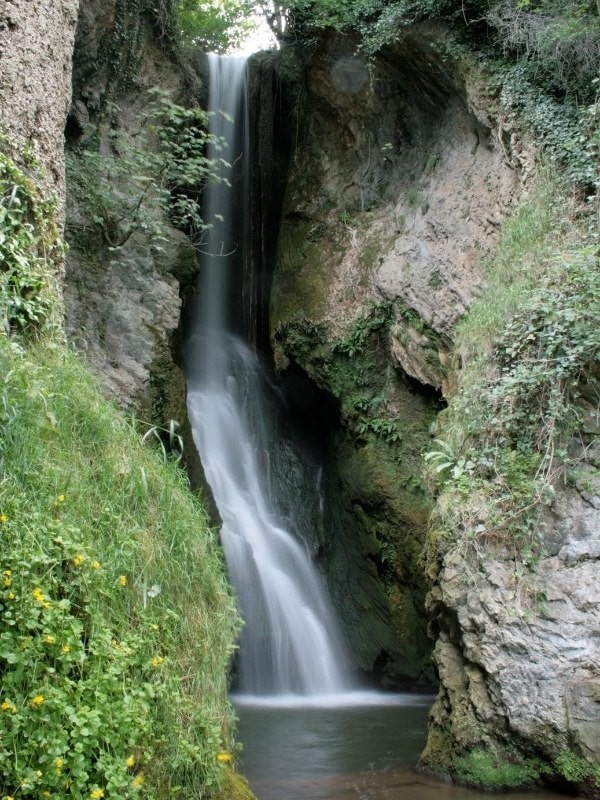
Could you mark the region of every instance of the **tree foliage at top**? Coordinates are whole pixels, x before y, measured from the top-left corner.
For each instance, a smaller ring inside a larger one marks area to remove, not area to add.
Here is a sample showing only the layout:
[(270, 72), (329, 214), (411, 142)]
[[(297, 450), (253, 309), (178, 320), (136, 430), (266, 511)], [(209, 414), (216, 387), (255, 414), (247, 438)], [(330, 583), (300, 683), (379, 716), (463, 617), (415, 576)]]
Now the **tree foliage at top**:
[(221, 53), (237, 48), (243, 44), (255, 26), (254, 18), (256, 3), (252, 0), (201, 0), (178, 0), (176, 7), (176, 16), (177, 28), (181, 45), (185, 48), (196, 47), (206, 51)]

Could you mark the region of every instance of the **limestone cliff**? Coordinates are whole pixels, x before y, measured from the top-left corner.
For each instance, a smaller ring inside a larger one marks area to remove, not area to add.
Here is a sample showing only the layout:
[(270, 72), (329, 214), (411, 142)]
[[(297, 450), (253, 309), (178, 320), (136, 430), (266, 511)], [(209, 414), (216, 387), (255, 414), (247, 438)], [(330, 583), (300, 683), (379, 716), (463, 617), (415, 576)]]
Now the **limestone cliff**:
[(386, 682), (431, 679), (424, 607), (425, 582), (419, 554), (424, 540), (430, 499), (419, 477), (430, 429), (448, 383), (447, 369), (454, 326), (482, 287), (484, 258), (494, 249), (498, 227), (521, 186), (517, 162), (501, 144), (496, 123), (484, 112), (483, 97), (461, 66), (441, 57), (437, 47), (445, 34), (442, 28), (420, 27), (369, 64), (356, 55), (356, 43), (347, 37), (327, 37), (310, 58), (298, 97), (298, 128), (286, 192), (271, 306), (271, 327), (276, 360), (284, 381), (301, 370), (339, 401), (340, 415), (336, 444), (342, 501), (337, 517), (342, 531), (330, 546), (330, 582), (343, 613), (358, 662), (367, 670), (380, 669)]
[[(149, 90), (158, 88), (175, 101), (191, 93), (184, 74), (169, 50), (161, 46), (152, 17), (134, 2), (83, 0), (78, 22), (74, 59), (74, 91), (67, 129), (69, 162), (69, 197), (66, 234), (70, 245), (65, 282), (67, 336), (101, 377), (116, 400), (125, 407), (136, 407), (141, 418), (148, 423), (166, 424), (171, 417), (183, 422), (185, 417), (183, 376), (174, 362), (173, 341), (179, 328), (181, 309), (178, 281), (187, 281), (196, 269), (195, 254), (185, 235), (169, 225), (165, 218), (155, 218), (165, 242), (161, 248), (148, 232), (152, 219), (122, 237), (103, 222), (108, 204), (114, 200), (118, 217), (118, 199), (127, 192), (127, 175), (111, 175), (110, 159), (123, 157), (123, 164), (143, 133), (150, 99)], [(86, 172), (85, 150), (99, 154), (99, 166)]]
[(71, 96), (72, 53), (79, 0), (59, 0), (53, 3), (33, 4), (27, 0), (4, 0), (0, 5), (0, 128), (14, 137), (21, 147), (27, 147), (38, 160), (46, 177), (46, 191), (57, 194), (60, 209), (64, 202), (64, 149), (63, 138), (64, 124)]

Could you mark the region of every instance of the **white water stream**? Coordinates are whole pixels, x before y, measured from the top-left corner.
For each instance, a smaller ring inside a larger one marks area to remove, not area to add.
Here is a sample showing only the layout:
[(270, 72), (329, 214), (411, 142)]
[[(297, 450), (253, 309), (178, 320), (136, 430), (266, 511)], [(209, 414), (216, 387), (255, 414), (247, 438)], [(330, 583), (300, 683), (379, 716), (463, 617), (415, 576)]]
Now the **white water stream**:
[(238, 206), (248, 212), (249, 139), (246, 99), (246, 60), (236, 57), (210, 56), (210, 87), (209, 110), (219, 113), (211, 117), (211, 132), (228, 141), (218, 155), (234, 165), (230, 186), (220, 184), (206, 188), (203, 210), (205, 220), (214, 225), (210, 240), (204, 245), (197, 293), (198, 303), (194, 329), (186, 345), (186, 372), (188, 387), (188, 410), (195, 442), (222, 521), (221, 538), (231, 579), (236, 589), (245, 625), (241, 635), (239, 659), (239, 690), (244, 696), (321, 697), (341, 694), (351, 688), (344, 643), (323, 585), (303, 542), (281, 523), (269, 479), (270, 453), (274, 435), (268, 385), (256, 356), (241, 339), (232, 334), (228, 313), (232, 293), (236, 291), (235, 272), (244, 244), (244, 216), (235, 213)]

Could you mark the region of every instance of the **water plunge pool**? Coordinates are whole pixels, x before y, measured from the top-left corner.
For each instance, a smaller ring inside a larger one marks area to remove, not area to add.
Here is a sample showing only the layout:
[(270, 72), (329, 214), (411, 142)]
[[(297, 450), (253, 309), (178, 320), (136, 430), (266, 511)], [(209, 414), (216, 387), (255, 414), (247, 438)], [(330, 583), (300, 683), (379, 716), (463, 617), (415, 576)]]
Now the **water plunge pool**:
[(563, 796), (547, 792), (486, 793), (440, 782), (416, 771), (415, 767), (426, 740), (428, 710), (433, 699), (429, 696), (357, 693), (343, 697), (339, 696), (306, 706), (300, 701), (286, 703), (285, 698), (266, 698), (253, 702), (251, 698), (232, 697), (239, 717), (238, 740), (244, 743), (238, 769), (247, 779), (258, 800), (491, 800), (560, 800)]

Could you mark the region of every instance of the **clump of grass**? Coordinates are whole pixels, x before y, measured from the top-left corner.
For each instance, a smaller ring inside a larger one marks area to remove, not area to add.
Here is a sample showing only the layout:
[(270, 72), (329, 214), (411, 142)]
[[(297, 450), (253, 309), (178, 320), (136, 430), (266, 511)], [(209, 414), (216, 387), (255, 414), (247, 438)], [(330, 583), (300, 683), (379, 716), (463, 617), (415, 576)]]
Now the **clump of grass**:
[(546, 177), (505, 226), (496, 258), (490, 266), (487, 287), (460, 325), (457, 336), (458, 388), (440, 422), (440, 437), (426, 457), (430, 477), (439, 490), (430, 537), (430, 574), (435, 575), (439, 544), (475, 547), (486, 537), (527, 550), (537, 546), (535, 524), (541, 507), (554, 499), (554, 485), (567, 453), (569, 439), (578, 431), (580, 416), (578, 409), (582, 395), (600, 391), (595, 377), (600, 359), (600, 308), (597, 292), (598, 257), (595, 247), (586, 245), (585, 218), (567, 217), (568, 201), (559, 177)]
[(102, 397), (95, 382), (76, 356), (52, 340), (26, 350), (2, 335), (0, 339), (0, 679), (0, 767), (2, 795), (25, 797), (129, 798), (216, 797), (225, 773), (223, 754), (232, 751), (232, 715), (227, 700), (227, 670), (239, 623), (218, 548), (203, 508), (193, 499), (181, 470), (144, 445), (133, 427)]

